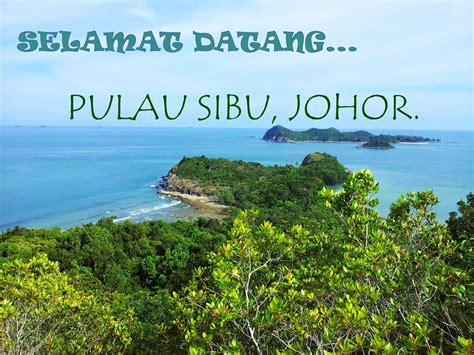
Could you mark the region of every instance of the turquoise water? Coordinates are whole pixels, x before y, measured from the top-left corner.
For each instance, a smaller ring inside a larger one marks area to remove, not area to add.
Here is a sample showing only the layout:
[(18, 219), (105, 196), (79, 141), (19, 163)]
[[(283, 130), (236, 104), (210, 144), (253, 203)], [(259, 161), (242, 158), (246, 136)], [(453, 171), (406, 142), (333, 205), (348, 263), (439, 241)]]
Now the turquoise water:
[(385, 131), (384, 133), (416, 134), (441, 139), (442, 143), (415, 145), (398, 145), (392, 151), (356, 149), (356, 144), (344, 143), (314, 143), (280, 144), (261, 141), (265, 129), (172, 128), (36, 127), (1, 127), (0, 196), (0, 230), (19, 225), (29, 227), (68, 227), (96, 220), (108, 216), (114, 216), (118, 219), (138, 221), (150, 219), (172, 220), (179, 211), (190, 207), (179, 201), (156, 195), (153, 184), (184, 156), (204, 155), (272, 164), (299, 163), (309, 152), (320, 151), (334, 155), (351, 170), (369, 168), (380, 183), (380, 211), (385, 214), (390, 204), (402, 193), (429, 188), (435, 190), (441, 201), (436, 209), (441, 220), (445, 220), (450, 212), (456, 208), (456, 202), (474, 189), (473, 184), (474, 157), (473, 132), (415, 131)]

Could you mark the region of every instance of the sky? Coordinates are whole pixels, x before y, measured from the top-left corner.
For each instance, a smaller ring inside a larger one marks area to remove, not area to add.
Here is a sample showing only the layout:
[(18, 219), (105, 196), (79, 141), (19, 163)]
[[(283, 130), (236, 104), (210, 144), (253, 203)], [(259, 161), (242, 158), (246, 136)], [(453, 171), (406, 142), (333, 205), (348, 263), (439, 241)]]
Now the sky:
[[(167, 127), (271, 127), (273, 115), (277, 116), (275, 123), (294, 128), (321, 127), (380, 129), (430, 129), (473, 130), (473, 6), (471, 1), (299, 1), (295, 0), (213, 1), (56, 1), (17, 1), (1, 0), (0, 5), (0, 44), (1, 58), (0, 112), (2, 125), (109, 126), (117, 125)], [(145, 31), (176, 31), (182, 33), (183, 50), (176, 53), (152, 52), (102, 53), (20, 52), (17, 48), (19, 33), (26, 31), (71, 31), (74, 39), (84, 40), (88, 31), (133, 33), (139, 36)], [(212, 33), (217, 39), (222, 31), (258, 31), (263, 38), (267, 31), (323, 31), (326, 35), (325, 46), (356, 46), (357, 52), (294, 53), (290, 52), (193, 52), (194, 44), (193, 31)], [(358, 95), (360, 106), (364, 98), (374, 94), (382, 94), (390, 98), (397, 93), (408, 98), (407, 111), (418, 116), (418, 120), (403, 118), (393, 120), (389, 115), (379, 120), (353, 119), (349, 109), (337, 121), (332, 113), (322, 120), (312, 120), (301, 115), (290, 122), (288, 118), (294, 112), (297, 93), (304, 99), (321, 93), (335, 100), (335, 93), (340, 93), (343, 103), (351, 104), (353, 95)], [(216, 119), (196, 120), (206, 111), (196, 103), (199, 97), (207, 94), (224, 96), (229, 93), (251, 96), (255, 112), (262, 107), (266, 94), (271, 96), (267, 115), (253, 122), (243, 115), (235, 120)], [(97, 109), (106, 109), (110, 95), (122, 94), (122, 112), (134, 114), (147, 93), (152, 99), (161, 118), (157, 121), (149, 114), (142, 114), (134, 121), (116, 120), (116, 96), (110, 116), (98, 121), (91, 119), (88, 103), (72, 122), (69, 116), (71, 94), (93, 95)], [(172, 122), (163, 117), (163, 94), (169, 98), (170, 112), (176, 112), (184, 95), (188, 95), (188, 103), (182, 115)]]

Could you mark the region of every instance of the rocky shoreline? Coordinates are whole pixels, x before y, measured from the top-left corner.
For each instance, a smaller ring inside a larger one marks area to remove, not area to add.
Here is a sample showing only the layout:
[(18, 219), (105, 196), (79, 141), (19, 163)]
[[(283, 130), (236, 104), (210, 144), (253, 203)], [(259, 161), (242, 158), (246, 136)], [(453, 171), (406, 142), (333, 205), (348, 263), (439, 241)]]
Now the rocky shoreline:
[(174, 191), (160, 190), (159, 194), (172, 197), (177, 198), (186, 203), (196, 210), (196, 217), (207, 217), (211, 218), (224, 219), (231, 215), (231, 208), (227, 206), (217, 203), (213, 201), (209, 198), (205, 196), (200, 196), (182, 193)]
[(158, 191), (159, 194), (176, 198), (190, 205), (196, 212), (196, 217), (207, 217), (211, 218), (224, 219), (231, 215), (232, 210), (231, 207), (219, 203), (203, 192), (203, 188), (196, 182), (176, 176), (174, 173), (174, 166), (166, 176), (161, 177), (159, 186), (162, 188)]

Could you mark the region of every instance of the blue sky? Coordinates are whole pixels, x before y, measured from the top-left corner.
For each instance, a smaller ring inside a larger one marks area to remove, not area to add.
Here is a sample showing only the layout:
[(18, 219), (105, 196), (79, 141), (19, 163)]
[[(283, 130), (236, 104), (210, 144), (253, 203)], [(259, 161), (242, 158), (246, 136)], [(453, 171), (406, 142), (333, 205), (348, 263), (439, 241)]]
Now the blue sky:
[[(189, 104), (184, 115), (174, 122), (142, 116), (135, 122), (122, 122), (110, 117), (97, 123), (85, 114), (71, 122), (69, 118), (69, 94), (95, 95), (98, 105), (106, 106), (109, 95), (122, 93), (125, 113), (133, 113), (147, 92), (160, 107), (162, 95), (167, 94), (174, 103), (186, 93), (192, 103), (201, 95), (234, 93), (241, 95), (251, 94), (256, 103), (263, 102), (265, 94), (271, 94), (270, 111), (278, 116), (277, 123), (294, 128), (319, 127), (390, 129), (473, 129), (473, 10), (471, 1), (285, 1), (133, 1), (3, 1), (1, 5), (0, 26), (1, 73), (0, 104), (2, 125), (85, 125), (271, 127), (271, 114), (258, 121), (251, 121), (243, 117), (231, 122), (211, 120), (198, 122), (196, 117), (204, 112), (195, 104)], [(185, 46), (181, 52), (173, 54), (156, 53), (22, 53), (16, 49), (18, 34), (24, 30), (72, 31), (75, 38), (83, 40), (87, 31), (121, 31), (138, 35), (146, 31), (180, 31)], [(309, 54), (287, 53), (193, 53), (193, 30), (217, 34), (223, 31), (301, 31), (322, 30), (327, 34), (326, 45), (355, 45), (358, 52)], [(387, 117), (377, 121), (359, 120), (353, 121), (350, 114), (336, 122), (332, 116), (320, 121), (300, 117), (289, 123), (285, 118), (292, 112), (296, 93), (308, 96), (321, 93), (333, 97), (336, 92), (350, 100), (353, 93), (363, 97), (376, 93), (385, 95), (402, 94), (408, 98), (408, 111), (419, 116), (418, 120), (392, 120)]]

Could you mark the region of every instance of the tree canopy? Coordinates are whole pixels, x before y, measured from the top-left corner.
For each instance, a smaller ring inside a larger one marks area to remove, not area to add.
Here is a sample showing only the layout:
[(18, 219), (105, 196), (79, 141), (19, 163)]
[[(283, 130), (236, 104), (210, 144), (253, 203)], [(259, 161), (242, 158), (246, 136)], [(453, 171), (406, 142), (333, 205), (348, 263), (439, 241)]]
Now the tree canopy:
[[(227, 188), (236, 209), (234, 218), (224, 221), (201, 218), (195, 221), (167, 223), (161, 221), (113, 223), (112, 218), (66, 230), (14, 228), (0, 234), (1, 351), (9, 353), (79, 352), (138, 353), (196, 353), (213, 352), (256, 353), (298, 352), (303, 353), (402, 353), (406, 352), (429, 353), (472, 353), (472, 194), (458, 204), (459, 211), (452, 213), (446, 225), (439, 222), (433, 210), (438, 198), (430, 190), (405, 194), (393, 203), (388, 216), (383, 217), (376, 210), (378, 185), (371, 173), (365, 170), (347, 175), (345, 169), (335, 175), (345, 178), (343, 189), (333, 190), (318, 169), (328, 170), (336, 162), (322, 154), (309, 156), (301, 166), (271, 167), (203, 158), (185, 160), (177, 173), (196, 180), (215, 171), (228, 171), (228, 175), (216, 175), (213, 185)], [(294, 193), (272, 185), (279, 183), (279, 174), (301, 176)], [(246, 185), (258, 178), (261, 172), (270, 183), (260, 190)], [(235, 179), (241, 167), (247, 173), (254, 168), (256, 175)], [(319, 181), (312, 190), (306, 181)]]

